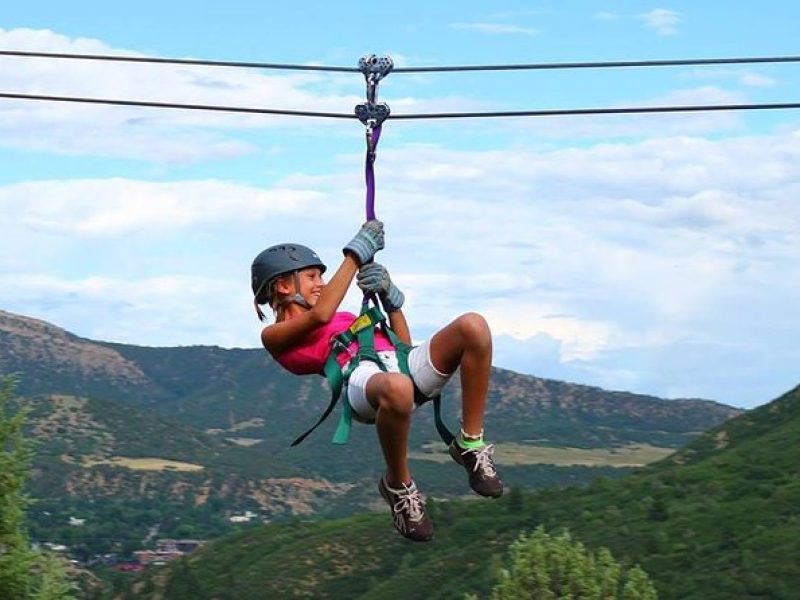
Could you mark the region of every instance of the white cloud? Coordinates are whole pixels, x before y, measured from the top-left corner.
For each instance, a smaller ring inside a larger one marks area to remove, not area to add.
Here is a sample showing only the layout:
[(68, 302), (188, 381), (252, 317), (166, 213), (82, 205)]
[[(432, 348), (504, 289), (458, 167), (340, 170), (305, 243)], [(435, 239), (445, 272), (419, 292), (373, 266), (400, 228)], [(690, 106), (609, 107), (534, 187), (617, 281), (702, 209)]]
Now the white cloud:
[(639, 17), (644, 23), (646, 27), (656, 30), (659, 35), (666, 36), (675, 35), (678, 31), (677, 26), (682, 20), (680, 13), (672, 10), (660, 8), (655, 8), (644, 14)]
[(536, 35), (540, 32), (534, 28), (499, 23), (479, 22), (458, 22), (450, 24), (452, 28), (461, 30), (476, 31), (482, 33), (504, 35), (524, 35), (531, 36)]
[(696, 69), (690, 72), (691, 77), (697, 79), (724, 80), (733, 80), (742, 85), (748, 87), (771, 87), (776, 85), (777, 81), (773, 78), (757, 72), (734, 68), (704, 68), (702, 69)]
[(570, 362), (583, 359), (591, 359), (598, 352), (608, 347), (614, 336), (613, 326), (608, 323), (598, 322), (572, 316), (552, 314), (548, 307), (519, 300), (512, 302), (496, 299), (488, 301), (482, 311), (490, 326), (494, 335), (505, 335), (521, 341), (529, 340), (544, 334), (560, 343), (559, 361)]
[[(15, 100), (3, 100), (0, 106), (0, 145), (75, 155), (92, 154), (153, 160), (161, 162), (198, 160), (205, 158), (234, 156), (254, 151), (252, 144), (235, 139), (236, 130), (283, 126), (291, 119), (294, 128), (308, 123), (308, 119), (239, 114)], [(4, 91), (11, 93), (154, 101), (159, 102), (351, 113), (353, 106), (364, 100), (356, 94), (321, 94), (315, 87), (335, 78), (317, 73), (288, 74), (276, 71), (267, 75), (255, 70), (178, 65), (166, 65), (17, 57), (5, 56), (0, 63), (0, 82)], [(139, 53), (109, 46), (99, 40), (67, 37), (48, 30), (0, 29), (0, 46), (25, 51), (145, 56)], [(338, 125), (326, 121), (330, 128)]]
[(222, 222), (240, 222), (244, 218), (258, 220), (270, 215), (305, 212), (320, 196), (318, 192), (276, 188), (267, 190), (215, 180), (172, 183), (156, 183), (117, 178), (111, 179), (25, 182), (0, 188), (0, 222), (10, 228), (24, 227), (33, 231), (70, 236), (113, 237), (134, 233), (150, 235), (155, 231), (174, 232), (201, 224), (218, 224)]
[[(99, 276), (71, 279), (42, 274), (26, 275), (0, 274), (0, 304), (9, 310), (45, 320), (97, 340), (139, 344), (162, 346), (217, 344), (234, 347), (242, 341), (241, 331), (257, 329), (246, 310), (249, 301), (248, 288), (236, 278), (226, 278), (216, 274), (212, 277), (177, 275), (163, 275), (145, 278)], [(211, 341), (205, 332), (195, 324), (212, 316), (224, 315), (229, 334), (222, 330)], [(230, 311), (231, 304), (238, 304), (245, 310)], [(94, 314), (90, 322), (84, 319), (87, 312)]]
[(769, 87), (773, 86), (777, 83), (773, 78), (757, 73), (748, 72), (741, 75), (739, 80), (742, 85), (753, 87)]

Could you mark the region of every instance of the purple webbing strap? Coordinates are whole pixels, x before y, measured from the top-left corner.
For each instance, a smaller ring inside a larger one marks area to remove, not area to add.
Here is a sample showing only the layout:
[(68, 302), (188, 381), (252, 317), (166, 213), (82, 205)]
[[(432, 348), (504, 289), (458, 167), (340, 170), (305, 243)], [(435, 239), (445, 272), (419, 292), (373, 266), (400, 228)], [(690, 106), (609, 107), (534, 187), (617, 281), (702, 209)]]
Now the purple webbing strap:
[(365, 168), (366, 192), (366, 216), (367, 220), (372, 220), (376, 218), (375, 211), (375, 186), (374, 167), (375, 153), (381, 132), (381, 127), (380, 125), (372, 131), (371, 138), (371, 149), (367, 149)]
[[(375, 186), (374, 167), (375, 153), (381, 132), (381, 127), (380, 125), (371, 132), (371, 144), (367, 149), (365, 165), (366, 197), (366, 219), (371, 220), (376, 219), (375, 208)], [(374, 302), (374, 294), (365, 292), (362, 304), (367, 305), (372, 299)]]

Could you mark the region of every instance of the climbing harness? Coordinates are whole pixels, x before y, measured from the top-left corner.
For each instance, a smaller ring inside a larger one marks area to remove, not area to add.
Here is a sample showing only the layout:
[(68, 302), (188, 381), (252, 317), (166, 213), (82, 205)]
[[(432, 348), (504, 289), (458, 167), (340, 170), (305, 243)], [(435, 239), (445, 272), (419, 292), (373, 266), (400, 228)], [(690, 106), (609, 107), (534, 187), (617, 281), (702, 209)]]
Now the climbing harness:
[[(375, 328), (379, 326), (394, 347), (401, 373), (410, 376), (408, 358), (413, 347), (399, 339), (386, 322), (386, 317), (376, 303), (370, 307), (372, 300), (363, 304), (360, 314), (348, 328), (332, 340), (332, 348), (323, 369), (331, 392), (331, 398), (329, 404), (316, 423), (293, 442), (291, 446), (298, 445), (322, 423), (328, 418), (338, 402), (342, 399), (342, 410), (339, 423), (332, 439), (333, 444), (344, 444), (348, 442), (352, 421), (352, 409), (348, 400), (346, 383), (354, 370), (364, 359), (373, 362), (385, 373), (388, 369), (375, 350), (374, 341)], [(438, 393), (431, 401), (433, 401), (435, 426), (442, 440), (448, 445), (453, 441), (454, 436), (444, 423), (441, 412), (441, 397)], [(338, 359), (343, 353), (349, 358), (342, 368)], [(358, 344), (358, 349), (354, 354), (349, 348), (355, 340)], [(417, 394), (415, 385), (415, 404)]]
[[(367, 360), (376, 364), (384, 373), (388, 369), (375, 350), (374, 338), (376, 326), (387, 336), (395, 350), (400, 372), (410, 376), (408, 357), (413, 347), (399, 339), (391, 329), (373, 294), (365, 293), (360, 314), (348, 328), (332, 340), (332, 347), (323, 369), (331, 391), (331, 399), (328, 406), (315, 424), (293, 442), (292, 446), (299, 444), (329, 416), (343, 395), (344, 399), (340, 420), (332, 440), (336, 445), (348, 442), (352, 421), (352, 409), (347, 398), (347, 382), (350, 375), (361, 362)], [(366, 185), (366, 220), (375, 220), (375, 190), (374, 161), (383, 123), (390, 115), (389, 105), (382, 103), (376, 103), (378, 83), (392, 71), (393, 63), (392, 58), (369, 55), (359, 59), (359, 68), (365, 77), (367, 102), (356, 105), (355, 113), (366, 129), (365, 181)], [(434, 405), (434, 417), (437, 430), (444, 443), (449, 445), (454, 437), (441, 418), (441, 396), (437, 394), (432, 400)], [(344, 352), (349, 356), (342, 368), (338, 359)], [(355, 340), (358, 344), (358, 351), (353, 355), (349, 348)]]
[[(381, 330), (389, 339), (396, 352), (400, 373), (410, 376), (408, 361), (409, 355), (413, 347), (400, 340), (388, 325), (385, 316), (377, 305), (369, 307), (368, 303), (363, 305), (361, 313), (348, 330), (337, 336), (334, 342), (334, 348), (327, 361), (325, 370), (329, 383), (333, 382), (344, 395), (342, 411), (339, 424), (332, 440), (334, 444), (343, 444), (348, 441), (352, 420), (352, 409), (348, 400), (345, 384), (355, 367), (363, 360), (375, 362), (384, 373), (388, 369), (375, 350), (374, 345), (375, 326), (379, 326)], [(433, 399), (436, 429), (447, 446), (453, 441), (453, 435), (446, 427), (441, 417), (441, 398), (439, 394)], [(351, 359), (344, 372), (338, 368), (336, 357), (343, 351), (347, 352), (348, 345), (355, 339), (358, 343), (358, 350), (355, 357)], [(335, 389), (331, 384), (331, 390)]]

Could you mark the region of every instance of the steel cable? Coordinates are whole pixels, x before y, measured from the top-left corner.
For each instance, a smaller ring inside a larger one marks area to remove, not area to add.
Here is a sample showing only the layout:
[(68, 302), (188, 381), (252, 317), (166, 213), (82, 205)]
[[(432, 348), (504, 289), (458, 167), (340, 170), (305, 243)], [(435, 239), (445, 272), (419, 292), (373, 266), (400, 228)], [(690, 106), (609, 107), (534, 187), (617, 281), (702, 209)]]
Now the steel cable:
[[(800, 56), (769, 56), (765, 57), (748, 57), (650, 60), (575, 62), (446, 66), (416, 67), (395, 67), (391, 73), (419, 73), (475, 71), (532, 70), (623, 68), (741, 64), (790, 63), (800, 62)], [(7, 50), (0, 50), (0, 56), (86, 60), (186, 65), (312, 71), (335, 72), (361, 72), (357, 67), (347, 67), (242, 61), (191, 59), (181, 59), (114, 55), (65, 53)]]
[[(624, 107), (558, 109), (503, 111), (469, 112), (402, 114), (392, 114), (387, 120), (404, 120), (468, 118), (527, 117), (585, 115), (663, 113), (717, 111), (783, 110), (800, 108), (800, 103), (757, 103), (751, 104), (698, 105), (670, 106)], [(157, 108), (276, 115), (347, 119), (356, 119), (354, 114), (343, 113), (229, 106), (142, 101), (132, 100), (25, 94), (0, 92), (0, 98), (26, 100), (82, 103)]]

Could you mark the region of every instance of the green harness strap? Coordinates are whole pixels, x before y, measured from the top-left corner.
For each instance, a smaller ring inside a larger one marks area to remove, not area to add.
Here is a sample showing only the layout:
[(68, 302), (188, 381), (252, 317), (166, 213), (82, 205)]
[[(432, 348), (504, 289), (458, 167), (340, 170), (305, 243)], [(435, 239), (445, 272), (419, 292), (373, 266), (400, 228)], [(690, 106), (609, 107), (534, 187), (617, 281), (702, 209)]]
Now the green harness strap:
[[(348, 442), (352, 423), (352, 410), (347, 397), (347, 382), (351, 373), (362, 360), (368, 360), (377, 364), (382, 371), (386, 372), (387, 368), (375, 350), (374, 341), (375, 326), (379, 326), (395, 348), (401, 373), (409, 375), (408, 356), (413, 347), (400, 340), (386, 323), (386, 317), (377, 306), (370, 307), (365, 303), (360, 313), (350, 327), (334, 339), (333, 346), (324, 366), (324, 372), (331, 390), (331, 399), (328, 406), (315, 424), (293, 442), (290, 446), (296, 446), (315, 430), (331, 413), (343, 394), (344, 400), (340, 420), (332, 440), (333, 444), (344, 444)], [(433, 400), (436, 429), (444, 442), (449, 445), (455, 437), (444, 424), (441, 414), (441, 396), (437, 395)], [(359, 346), (357, 354), (350, 359), (349, 363), (343, 372), (336, 358), (343, 352), (346, 352), (351, 343), (357, 340)]]

